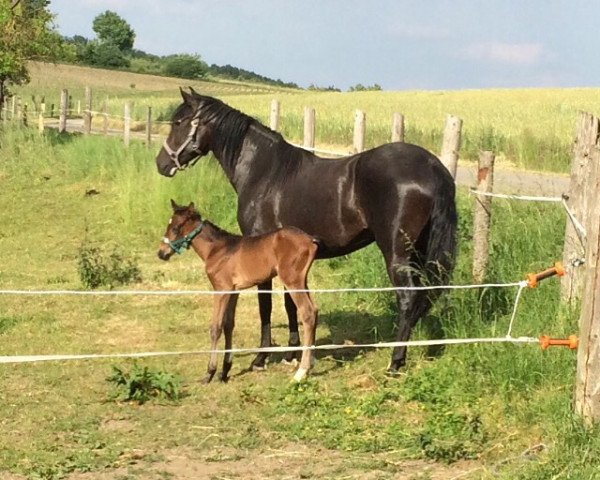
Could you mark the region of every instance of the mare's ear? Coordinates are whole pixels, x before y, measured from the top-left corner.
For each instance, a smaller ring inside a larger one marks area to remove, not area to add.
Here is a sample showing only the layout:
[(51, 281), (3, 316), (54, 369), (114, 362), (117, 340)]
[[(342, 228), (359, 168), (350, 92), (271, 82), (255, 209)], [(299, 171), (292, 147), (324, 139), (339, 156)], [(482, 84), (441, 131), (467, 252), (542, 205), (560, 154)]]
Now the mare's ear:
[(172, 199), (170, 200), (172, 208), (174, 211), (178, 209), (179, 207), (176, 202)]
[(181, 95), (184, 101), (184, 103), (191, 105), (193, 104), (193, 96), (185, 91), (182, 87), (179, 87)]
[(201, 96), (192, 88), (194, 87), (189, 86), (190, 91), (192, 95), (192, 96), (197, 97)]

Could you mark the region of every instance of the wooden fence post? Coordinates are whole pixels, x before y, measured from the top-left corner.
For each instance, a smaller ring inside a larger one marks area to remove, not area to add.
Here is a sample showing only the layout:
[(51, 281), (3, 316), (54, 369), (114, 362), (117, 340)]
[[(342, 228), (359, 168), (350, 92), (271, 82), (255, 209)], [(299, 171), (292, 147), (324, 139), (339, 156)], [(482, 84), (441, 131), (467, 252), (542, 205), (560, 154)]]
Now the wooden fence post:
[[(594, 167), (594, 163), (599, 161), (591, 153), (595, 149), (600, 130), (598, 118), (588, 113), (582, 112), (578, 116), (575, 142), (574, 146), (568, 199), (567, 204), (574, 216), (578, 220), (586, 227), (584, 215), (597, 200), (590, 193), (590, 179), (593, 179), (591, 172)], [(568, 267), (577, 259), (583, 256), (585, 241), (577, 231), (568, 217), (567, 217), (563, 253), (563, 264)], [(561, 282), (561, 300), (569, 303), (581, 297), (584, 273), (578, 268), (569, 268), (569, 274), (562, 277)]]
[(146, 131), (146, 145), (149, 149), (151, 147), (152, 139), (152, 107), (148, 105), (147, 110)]
[(86, 85), (85, 90), (85, 105), (83, 118), (84, 122), (84, 134), (90, 134), (92, 125), (92, 92), (90, 87)]
[(23, 126), (28, 126), (28, 104), (26, 101), (23, 105), (22, 114), (22, 122)]
[(442, 162), (450, 172), (454, 179), (456, 176), (457, 164), (458, 160), (461, 140), (462, 119), (448, 114), (444, 131), (442, 150), (440, 158)]
[(130, 144), (131, 122), (131, 112), (132, 106), (130, 102), (126, 102), (124, 108), (124, 134), (123, 138), (125, 146), (128, 147)]
[(360, 110), (356, 110), (355, 113), (354, 131), (353, 138), (353, 149), (355, 153), (359, 153), (364, 151), (365, 147), (366, 120), (366, 113)]
[(597, 423), (600, 419), (600, 216), (597, 212), (596, 202), (600, 195), (600, 142), (597, 136), (595, 142), (589, 146), (588, 154), (591, 167), (589, 171), (588, 194), (589, 201), (584, 220), (587, 232), (586, 253), (586, 260), (583, 273), (584, 287), (581, 314), (579, 322), (580, 329), (579, 336), (580, 341), (577, 358), (577, 374), (575, 394), (575, 411), (581, 415), (588, 424)]
[(108, 119), (107, 104), (107, 100), (105, 100), (102, 105), (102, 115), (103, 119), (102, 126), (102, 131), (104, 135), (108, 135)]
[(304, 132), (303, 147), (309, 149), (314, 149), (315, 145), (315, 109), (310, 107), (304, 107)]
[(63, 133), (66, 132), (67, 126), (67, 121), (68, 99), (69, 97), (67, 89), (63, 89), (61, 92), (60, 106), (59, 117), (59, 133)]
[(280, 102), (274, 98), (271, 103), (270, 116), (270, 128), (274, 131), (278, 131), (279, 127), (280, 111)]
[(405, 134), (404, 116), (400, 113), (395, 112), (393, 115), (392, 127), (392, 131), (391, 142), (404, 142)]
[(11, 120), (14, 120), (15, 118), (16, 108), (16, 104), (17, 98), (14, 94), (11, 98)]
[(22, 119), (22, 104), (21, 99), (20, 97), (16, 97), (16, 107), (15, 117), (17, 121), (18, 124), (20, 124)]
[[(474, 283), (482, 283), (486, 276), (489, 257), (489, 246), (491, 215), (492, 197), (483, 195), (476, 195), (475, 200), (474, 218), (473, 249), (473, 279)], [(495, 156), (491, 151), (484, 151), (480, 153), (478, 169), (477, 184), (477, 190), (483, 192), (491, 193), (493, 190), (493, 172)]]

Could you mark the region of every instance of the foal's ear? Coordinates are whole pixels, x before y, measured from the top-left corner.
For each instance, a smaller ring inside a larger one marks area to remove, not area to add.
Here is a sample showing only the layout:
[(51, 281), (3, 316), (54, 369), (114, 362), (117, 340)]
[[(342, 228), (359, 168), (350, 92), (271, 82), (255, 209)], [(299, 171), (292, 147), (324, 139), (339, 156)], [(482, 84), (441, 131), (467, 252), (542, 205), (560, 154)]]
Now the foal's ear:
[(176, 202), (172, 199), (170, 200), (172, 208), (174, 211), (178, 209), (179, 207)]
[(188, 205), (188, 210), (191, 212), (195, 211), (196, 207), (195, 209), (195, 204), (196, 203), (192, 202)]

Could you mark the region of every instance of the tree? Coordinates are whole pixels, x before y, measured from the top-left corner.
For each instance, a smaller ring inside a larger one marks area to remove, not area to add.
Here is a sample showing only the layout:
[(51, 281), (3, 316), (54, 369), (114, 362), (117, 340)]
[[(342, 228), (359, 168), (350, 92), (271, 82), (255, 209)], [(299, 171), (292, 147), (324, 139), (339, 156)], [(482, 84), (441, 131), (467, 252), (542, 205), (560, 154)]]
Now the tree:
[(108, 10), (93, 19), (93, 30), (96, 32), (98, 40), (103, 43), (110, 43), (114, 45), (123, 52), (129, 52), (133, 47), (135, 36), (135, 32), (127, 22), (116, 13)]
[(96, 40), (92, 40), (87, 43), (83, 52), (82, 59), (86, 64), (106, 68), (117, 68), (129, 67), (130, 63), (129, 60), (118, 47), (111, 42), (103, 42)]
[(61, 36), (54, 30), (53, 15), (48, 11), (49, 0), (0, 0), (0, 110), (3, 106), (9, 84), (20, 85), (29, 82), (29, 76), (27, 66), (27, 60), (54, 60), (65, 54), (65, 51)]
[(164, 68), (164, 72), (166, 75), (189, 79), (193, 79), (200, 78), (206, 75), (208, 68), (207, 64), (201, 60), (199, 55), (181, 54), (167, 57)]

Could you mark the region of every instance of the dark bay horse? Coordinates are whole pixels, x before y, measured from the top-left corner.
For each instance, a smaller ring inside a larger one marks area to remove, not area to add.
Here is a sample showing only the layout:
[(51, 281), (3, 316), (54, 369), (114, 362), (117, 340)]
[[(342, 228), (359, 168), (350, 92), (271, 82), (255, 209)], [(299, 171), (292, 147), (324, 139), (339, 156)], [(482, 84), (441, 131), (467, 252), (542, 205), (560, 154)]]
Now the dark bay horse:
[[(191, 246), (204, 262), (206, 273), (214, 290), (225, 292), (245, 289), (269, 281), (278, 276), (287, 289), (303, 323), (304, 337), (304, 346), (311, 346), (315, 344), (317, 320), (317, 307), (309, 292), (291, 290), (307, 290), (307, 276), (318, 249), (318, 241), (295, 227), (280, 228), (272, 232), (253, 236), (234, 235), (203, 219), (192, 202), (189, 206), (179, 206), (171, 199), (173, 211), (158, 253), (159, 259), (168, 260), (175, 253), (180, 253)], [(231, 349), (238, 293), (224, 293), (215, 296), (211, 325), (211, 348), (215, 351), (221, 332), (225, 332), (225, 349)], [(301, 381), (312, 366), (312, 350), (304, 350), (294, 380)], [(213, 352), (210, 356), (207, 373), (203, 383), (211, 382), (217, 368), (217, 354)], [(227, 381), (232, 364), (232, 353), (225, 353), (220, 380)]]
[[(190, 89), (191, 93), (181, 90), (183, 102), (174, 113), (170, 133), (156, 159), (158, 172), (171, 177), (212, 150), (238, 196), (237, 218), (242, 233), (252, 235), (267, 232), (283, 226), (294, 226), (319, 239), (321, 243), (317, 258), (335, 257), (355, 251), (375, 241), (382, 252), (391, 282), (398, 287), (446, 284), (454, 264), (457, 221), (454, 180), (436, 156), (420, 147), (404, 143), (392, 143), (340, 159), (324, 159), (286, 142), (281, 135), (217, 99), (201, 95)], [(397, 340), (407, 341), (416, 322), (429, 311), (438, 290), (398, 290)], [(271, 296), (259, 293), (259, 305), (261, 320), (261, 347), (271, 345)], [(290, 345), (299, 345), (297, 317), (293, 302), (286, 294), (285, 305), (289, 320)], [(393, 373), (405, 364), (406, 346), (393, 349), (389, 371)], [(254, 367), (263, 367), (267, 355), (258, 355), (253, 362)], [(261, 285), (258, 289), (271, 289), (269, 281)]]

